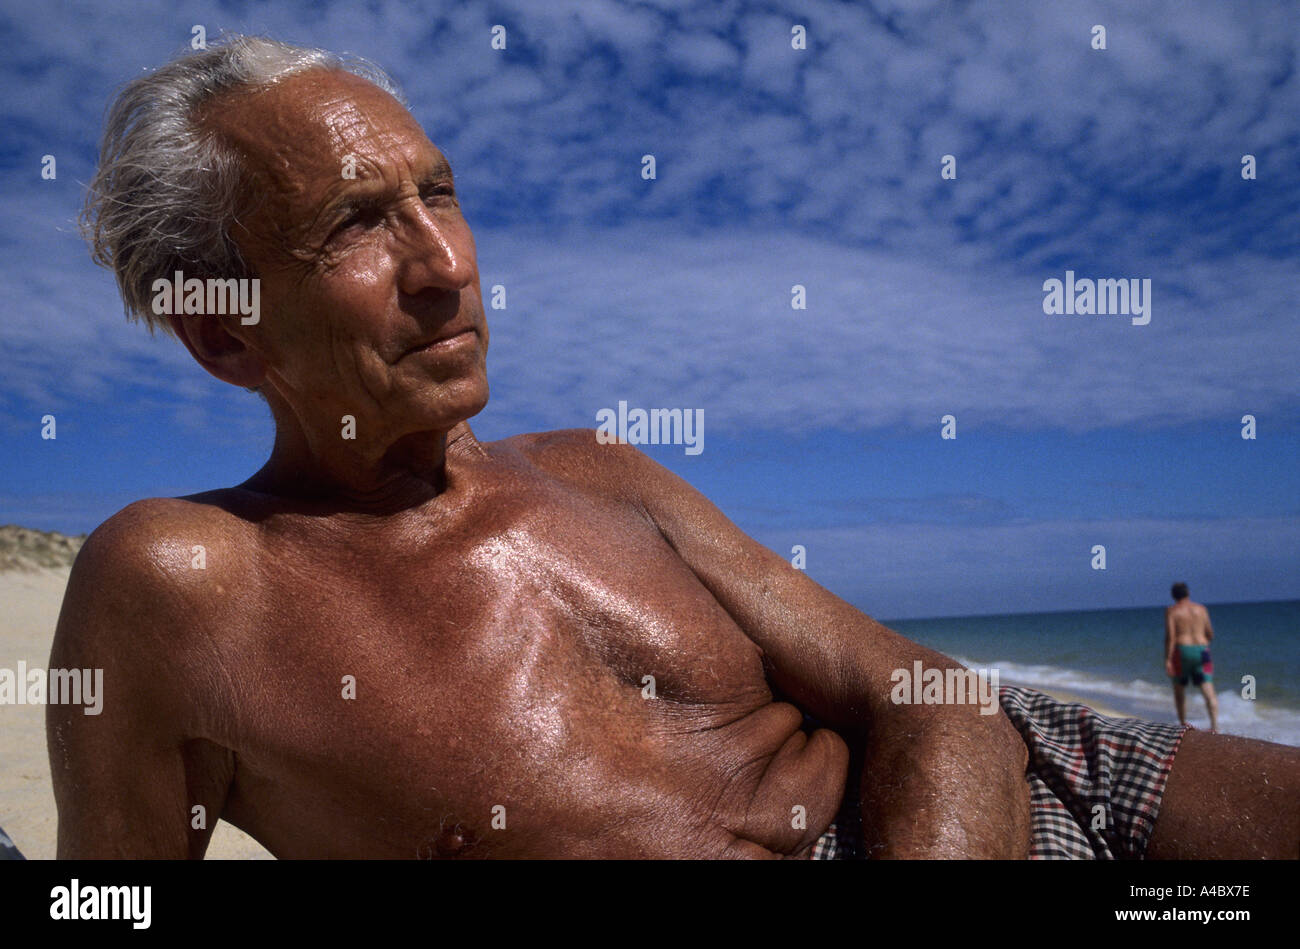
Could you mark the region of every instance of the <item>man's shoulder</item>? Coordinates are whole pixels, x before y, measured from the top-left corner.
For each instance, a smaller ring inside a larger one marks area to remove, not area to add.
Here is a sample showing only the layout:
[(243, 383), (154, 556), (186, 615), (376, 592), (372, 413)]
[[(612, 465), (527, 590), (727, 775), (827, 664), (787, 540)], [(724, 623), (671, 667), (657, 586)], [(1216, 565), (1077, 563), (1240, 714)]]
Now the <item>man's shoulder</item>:
[(657, 465), (632, 444), (600, 442), (594, 429), (565, 429), (516, 435), (495, 444), (505, 452), (516, 453), (530, 464), (553, 476), (618, 495), (633, 493), (646, 477), (653, 477)]
[(533, 458), (543, 458), (549, 456), (589, 456), (595, 458), (619, 454), (618, 448), (636, 450), (633, 446), (621, 444), (604, 444), (598, 440), (598, 431), (586, 428), (571, 428), (518, 434), (493, 444), (520, 451)]
[(104, 669), (121, 706), (133, 710), (115, 722), (152, 724), (148, 728), (193, 730), (197, 726), (190, 716), (216, 699), (211, 689), (221, 681), (219, 638), (241, 628), (245, 611), (238, 577), (227, 554), (231, 515), (214, 506), (189, 499), (154, 498), (133, 503), (108, 519), (87, 538), (72, 567), (51, 649), (51, 667)]
[(134, 502), (108, 519), (90, 534), (75, 560), (64, 603), (64, 613), (79, 618), (71, 624), (95, 627), (124, 624), (163, 623), (182, 615), (192, 621), (211, 598), (208, 591), (235, 581), (238, 564), (248, 564), (246, 557), (231, 557), (232, 550), (246, 554), (252, 527), (217, 503), (220, 492), (186, 498), (153, 498)]
[(130, 569), (151, 570), (162, 577), (181, 569), (207, 569), (208, 554), (248, 540), (252, 533), (251, 525), (231, 512), (230, 507), (222, 502), (234, 492), (225, 490), (178, 498), (151, 498), (134, 502), (112, 516), (91, 533), (77, 559), (99, 568), (115, 565)]

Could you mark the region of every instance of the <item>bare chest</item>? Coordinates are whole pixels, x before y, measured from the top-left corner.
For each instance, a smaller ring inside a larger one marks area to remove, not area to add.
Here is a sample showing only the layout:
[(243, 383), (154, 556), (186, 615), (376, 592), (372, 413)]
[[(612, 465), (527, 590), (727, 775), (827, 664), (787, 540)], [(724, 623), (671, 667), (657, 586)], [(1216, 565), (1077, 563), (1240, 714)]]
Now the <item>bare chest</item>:
[(597, 839), (664, 840), (663, 820), (680, 829), (711, 820), (720, 789), (760, 746), (778, 745), (791, 728), (754, 728), (751, 713), (770, 704), (759, 652), (653, 527), (631, 512), (560, 493), (528, 499), (484, 517), (483, 522), (385, 554), (286, 552), (272, 581), (260, 631), (243, 651), (236, 751), (241, 763), (236, 807), (275, 817), (277, 834), (305, 819), (330, 827), (343, 853), (373, 848), (396, 855), (444, 855), (462, 850), (507, 855), (547, 850), (577, 853)]

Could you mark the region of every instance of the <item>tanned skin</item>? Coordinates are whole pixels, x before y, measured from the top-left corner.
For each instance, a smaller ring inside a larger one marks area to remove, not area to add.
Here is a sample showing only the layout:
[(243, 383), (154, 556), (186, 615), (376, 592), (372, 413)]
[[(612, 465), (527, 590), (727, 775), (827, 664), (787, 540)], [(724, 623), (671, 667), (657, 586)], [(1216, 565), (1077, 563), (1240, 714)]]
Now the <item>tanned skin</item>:
[[(861, 763), (866, 844), (876, 857), (1025, 857), (1030, 833), (1025, 745), (1004, 715), (980, 715), (978, 706), (892, 706), (889, 673), (910, 666), (961, 667), (881, 626), (742, 533), (699, 493), (628, 445), (597, 445), (592, 431), (548, 433), (479, 444), (465, 422), (487, 404), (486, 325), (472, 238), (444, 159), (404, 108), (370, 83), (344, 73), (316, 70), (220, 103), (204, 119), (245, 153), (252, 202), (235, 239), (262, 284), (262, 321), (247, 327), (234, 318), (177, 317), (172, 324), (197, 361), (223, 381), (263, 391), (277, 423), (276, 443), (267, 466), (238, 488), (132, 504), (91, 535), (74, 566), (50, 665), (105, 669), (103, 714), (50, 706), (48, 732), (59, 818), (59, 857), (201, 857), (218, 815), (247, 831), (278, 857), (805, 857), (842, 802), (851, 755)], [(359, 156), (357, 180), (339, 174), (347, 154)], [(191, 829), (194, 805), (206, 808), (206, 830)], [(355, 418), (356, 439), (342, 439), (342, 416)], [(496, 806), (505, 807), (505, 829), (491, 826)], [(804, 711), (827, 727), (804, 730)], [(207, 567), (192, 567), (201, 545)]]
[[(1165, 610), (1165, 673), (1171, 677), (1175, 675), (1174, 656), (1176, 648), (1181, 645), (1209, 646), (1214, 634), (1206, 607), (1191, 600), (1189, 596), (1183, 596)], [(1199, 686), (1205, 701), (1211, 722), (1211, 733), (1217, 733), (1218, 702), (1212, 682), (1206, 681)], [(1176, 709), (1180, 723), (1186, 723), (1185, 688), (1176, 678), (1173, 682)]]

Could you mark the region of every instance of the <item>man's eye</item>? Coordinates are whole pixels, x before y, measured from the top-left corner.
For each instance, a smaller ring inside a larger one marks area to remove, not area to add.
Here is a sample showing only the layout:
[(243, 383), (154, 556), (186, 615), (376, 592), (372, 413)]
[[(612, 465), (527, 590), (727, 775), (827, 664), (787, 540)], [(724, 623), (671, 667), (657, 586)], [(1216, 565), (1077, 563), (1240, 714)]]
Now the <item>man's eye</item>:
[(376, 225), (382, 219), (382, 215), (377, 209), (369, 208), (360, 208), (350, 213), (333, 231), (333, 236), (337, 236), (349, 230), (359, 227), (367, 228)]
[(433, 203), (449, 199), (453, 202), (458, 203), (456, 197), (454, 189), (450, 186), (438, 186), (425, 191), (424, 196), (426, 203)]

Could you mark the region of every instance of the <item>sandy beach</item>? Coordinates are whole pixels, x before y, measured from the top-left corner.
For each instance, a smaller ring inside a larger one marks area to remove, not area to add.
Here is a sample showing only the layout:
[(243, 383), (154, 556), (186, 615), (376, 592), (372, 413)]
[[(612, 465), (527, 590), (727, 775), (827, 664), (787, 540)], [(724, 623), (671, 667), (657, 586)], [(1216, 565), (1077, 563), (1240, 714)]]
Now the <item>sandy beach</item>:
[[(46, 666), (71, 563), (80, 542), (64, 544), (59, 536), (27, 531), (21, 546), (13, 542), (13, 528), (0, 528), (0, 604), (4, 604), (0, 622), (0, 667), (15, 669), (21, 660), (30, 668)], [(28, 859), (54, 859), (56, 852), (57, 819), (46, 747), (43, 705), (18, 705), (0, 704), (0, 824)], [(215, 829), (207, 856), (216, 859), (272, 858), (260, 844), (222, 820)], [(1064, 701), (1082, 701), (1078, 697), (1054, 689), (1050, 694)], [(1116, 711), (1091, 703), (1103, 714), (1118, 715)]]

